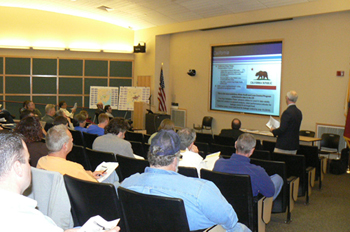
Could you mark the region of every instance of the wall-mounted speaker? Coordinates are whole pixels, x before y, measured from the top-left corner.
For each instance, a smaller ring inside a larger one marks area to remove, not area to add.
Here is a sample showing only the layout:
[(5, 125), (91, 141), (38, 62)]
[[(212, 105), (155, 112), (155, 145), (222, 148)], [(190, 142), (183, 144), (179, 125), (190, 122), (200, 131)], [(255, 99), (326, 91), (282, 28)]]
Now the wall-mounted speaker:
[(195, 69), (191, 69), (186, 73), (190, 76), (195, 76), (196, 74), (196, 70)]

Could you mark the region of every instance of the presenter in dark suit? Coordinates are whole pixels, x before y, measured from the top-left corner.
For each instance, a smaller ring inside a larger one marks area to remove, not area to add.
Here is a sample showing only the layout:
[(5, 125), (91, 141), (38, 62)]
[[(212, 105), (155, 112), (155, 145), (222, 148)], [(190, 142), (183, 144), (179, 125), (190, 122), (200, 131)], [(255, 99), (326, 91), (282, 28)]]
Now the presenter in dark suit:
[(292, 154), (296, 154), (299, 147), (299, 135), (300, 127), (302, 119), (302, 115), (301, 111), (297, 108), (295, 104), (298, 98), (297, 92), (293, 91), (289, 91), (286, 96), (286, 102), (288, 106), (286, 110), (283, 113), (281, 119), (280, 127), (276, 129), (271, 129), (271, 131), (276, 138), (277, 135), (277, 139), (276, 146), (274, 152)]
[(232, 129), (222, 129), (220, 135), (218, 136), (228, 137), (232, 137), (236, 139), (237, 140), (240, 135), (244, 133), (240, 129), (241, 125), (241, 121), (238, 118), (234, 118), (232, 121), (231, 126)]

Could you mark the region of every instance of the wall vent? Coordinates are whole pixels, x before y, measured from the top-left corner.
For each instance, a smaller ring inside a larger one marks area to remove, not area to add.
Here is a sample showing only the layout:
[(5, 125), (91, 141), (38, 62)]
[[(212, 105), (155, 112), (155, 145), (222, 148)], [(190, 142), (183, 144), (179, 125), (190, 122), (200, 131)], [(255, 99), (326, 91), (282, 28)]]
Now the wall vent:
[(182, 128), (186, 127), (186, 110), (182, 109), (171, 109), (171, 120), (174, 122), (175, 126), (175, 127), (179, 127)]

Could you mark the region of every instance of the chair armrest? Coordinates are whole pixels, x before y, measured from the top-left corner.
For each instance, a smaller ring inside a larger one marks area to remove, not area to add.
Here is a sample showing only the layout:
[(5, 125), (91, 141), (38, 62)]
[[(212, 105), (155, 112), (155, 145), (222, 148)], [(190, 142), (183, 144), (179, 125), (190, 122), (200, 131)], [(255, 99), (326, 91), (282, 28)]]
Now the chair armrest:
[(314, 167), (310, 167), (312, 166), (308, 167), (307, 166), (306, 171), (307, 175), (309, 179), (308, 178), (309, 186), (314, 187), (315, 179), (316, 172), (316, 168)]
[(273, 197), (268, 197), (270, 198), (264, 198), (262, 201), (262, 219), (265, 224), (267, 224), (269, 223), (271, 219), (271, 215), (273, 203)]
[(298, 196), (299, 184), (300, 180), (299, 177), (293, 176), (287, 178), (287, 183), (289, 187), (290, 200), (291, 199), (293, 201), (297, 201)]

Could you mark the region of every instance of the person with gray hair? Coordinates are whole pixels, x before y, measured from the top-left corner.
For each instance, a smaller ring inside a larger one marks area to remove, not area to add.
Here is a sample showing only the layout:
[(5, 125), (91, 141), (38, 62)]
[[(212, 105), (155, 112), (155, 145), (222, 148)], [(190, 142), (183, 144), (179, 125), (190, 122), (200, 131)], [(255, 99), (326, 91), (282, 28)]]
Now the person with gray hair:
[(46, 122), (46, 124), (51, 124), (52, 126), (54, 119), (54, 117), (56, 113), (55, 105), (51, 104), (47, 104), (45, 108), (45, 114), (41, 119), (41, 120)]
[(302, 120), (302, 112), (296, 107), (296, 103), (298, 96), (295, 91), (289, 91), (286, 96), (286, 104), (288, 105), (286, 110), (282, 113), (280, 127), (276, 129), (277, 128), (271, 128), (271, 131), (275, 137), (277, 136), (276, 146), (273, 152), (291, 154), (296, 154), (299, 147), (299, 135), (300, 127)]
[[(1, 207), (0, 216), (1, 218), (0, 231), (35, 231), (40, 232), (44, 231), (57, 232), (63, 232), (63, 229), (59, 228), (52, 219), (46, 216), (37, 209), (37, 201), (34, 200), (22, 195), (24, 191), (28, 188), (31, 182), (31, 168), (29, 164), (29, 159), (30, 157), (26, 145), (19, 134), (10, 132), (8, 133), (0, 133), (0, 203)], [(116, 232), (120, 231), (120, 227), (116, 227), (108, 232)], [(80, 229), (69, 229), (64, 232), (76, 232)]]
[(250, 231), (246, 226), (238, 222), (238, 218), (232, 206), (228, 203), (214, 183), (203, 179), (187, 177), (176, 172), (178, 165), (180, 153), (181, 141), (178, 135), (172, 130), (160, 130), (152, 140), (148, 154), (148, 160), (151, 167), (146, 167), (145, 172), (141, 174), (137, 173), (127, 178), (122, 182), (121, 186), (128, 189), (145, 194), (177, 198), (182, 199), (184, 203), (189, 226), (191, 231), (198, 230), (202, 230), (213, 226), (219, 224), (228, 232), (240, 231), (241, 232)]
[(282, 188), (283, 184), (283, 179), (277, 174), (269, 176), (263, 168), (259, 166), (250, 163), (250, 157), (253, 153), (256, 145), (256, 140), (253, 135), (248, 133), (244, 133), (238, 137), (238, 139), (235, 144), (236, 152), (228, 159), (220, 158), (215, 164), (213, 171), (235, 174), (242, 174), (249, 175), (251, 179), (252, 191), (254, 196), (257, 196), (259, 193), (267, 197), (273, 197), (273, 199), (276, 199)]
[(66, 174), (74, 177), (80, 179), (95, 182), (99, 182), (96, 180), (103, 176), (103, 172), (99, 171), (92, 172), (90, 171), (86, 171), (81, 164), (66, 160), (67, 156), (72, 149), (73, 145), (73, 140), (72, 136), (70, 132), (65, 125), (58, 125), (51, 128), (48, 132), (46, 138), (46, 145), (49, 151), (49, 154), (40, 158), (37, 165), (37, 168), (58, 172), (64, 175)]
[(177, 132), (180, 138), (181, 144), (181, 155), (180, 159), (179, 166), (188, 167), (193, 167), (197, 168), (198, 176), (200, 176), (200, 169), (202, 168), (206, 168), (206, 165), (202, 158), (203, 157), (198, 154), (198, 148), (194, 144), (196, 137), (196, 133), (194, 129), (188, 128), (183, 128)]

